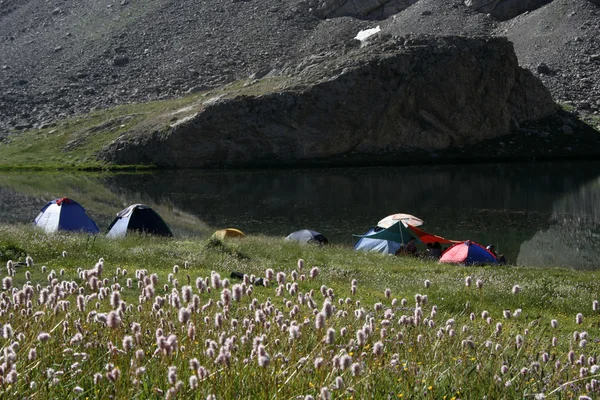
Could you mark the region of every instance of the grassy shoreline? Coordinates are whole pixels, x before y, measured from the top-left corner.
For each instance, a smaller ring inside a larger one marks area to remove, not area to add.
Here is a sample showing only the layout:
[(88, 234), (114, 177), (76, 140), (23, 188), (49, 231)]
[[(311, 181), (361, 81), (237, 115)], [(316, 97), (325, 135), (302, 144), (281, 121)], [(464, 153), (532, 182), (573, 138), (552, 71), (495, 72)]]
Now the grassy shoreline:
[[(305, 398), (448, 398), (558, 398), (597, 397), (599, 368), (597, 364), (600, 323), (596, 300), (600, 289), (600, 272), (520, 267), (467, 267), (443, 265), (422, 260), (358, 253), (349, 248), (301, 246), (265, 236), (225, 242), (195, 238), (173, 240), (136, 236), (117, 241), (69, 234), (46, 235), (29, 227), (0, 225), (0, 249), (11, 248), (19, 262), (28, 253), (34, 265), (15, 267), (9, 283), (4, 260), (1, 318), (4, 336), (0, 341), (5, 360), (11, 360), (2, 373), (1, 396), (106, 398), (114, 397), (219, 398)], [(265, 278), (269, 269), (275, 274), (266, 287), (229, 279), (232, 270)], [(83, 278), (82, 271), (93, 271), (100, 257), (104, 258), (102, 275)], [(312, 268), (318, 267), (318, 276), (311, 278)], [(222, 286), (225, 279), (231, 280), (227, 289)]]

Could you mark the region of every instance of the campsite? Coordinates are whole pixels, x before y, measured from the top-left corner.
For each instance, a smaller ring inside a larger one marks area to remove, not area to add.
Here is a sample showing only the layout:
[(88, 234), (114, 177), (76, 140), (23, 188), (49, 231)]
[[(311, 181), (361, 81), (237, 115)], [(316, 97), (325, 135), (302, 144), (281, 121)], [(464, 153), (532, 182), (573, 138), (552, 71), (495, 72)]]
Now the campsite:
[[(324, 196), (316, 198), (314, 173), (246, 173), (236, 186), (237, 174), (182, 175), (185, 184), (175, 190), (173, 174), (163, 181), (159, 175), (101, 177), (49, 175), (2, 176), (0, 193), (29, 201), (9, 201), (13, 220), (5, 213), (0, 227), (0, 255), (4, 270), (0, 299), (3, 357), (0, 390), (4, 397), (79, 398), (322, 398), (562, 398), (597, 397), (600, 272), (592, 268), (560, 268), (552, 264), (529, 266), (514, 262), (523, 258), (518, 251), (508, 266), (468, 261), (472, 251), (487, 256), (487, 244), (498, 243), (501, 251), (517, 240), (522, 253), (526, 242), (566, 227), (563, 223), (540, 228), (543, 201), (538, 198), (537, 211), (526, 216), (527, 226), (536, 230), (522, 232), (488, 210), (470, 212), (470, 218), (482, 218), (459, 232), (443, 222), (450, 215), (456, 227), (455, 212), (417, 205), (418, 184), (388, 207), (392, 185), (381, 176), (384, 171), (343, 170), (318, 185)], [(363, 188), (367, 175), (387, 189), (371, 185), (371, 209), (350, 210), (339, 193), (349, 176)], [(418, 238), (418, 253), (426, 253), (426, 242), (440, 242), (446, 253), (467, 262), (447, 264), (429, 257), (393, 256), (410, 237)], [(595, 181), (584, 180), (575, 192), (548, 201), (554, 210), (589, 206), (598, 193)], [(293, 202), (284, 205), (276, 190), (261, 190), (269, 200), (258, 197), (256, 187), (270, 187), (293, 193)], [(69, 232), (73, 219), (97, 232)], [(189, 194), (163, 202), (165, 194), (188, 190)], [(245, 206), (245, 187), (254, 193), (255, 204)], [(75, 209), (69, 222), (57, 211)], [(151, 219), (136, 220), (139, 210)], [(413, 168), (414, 182), (424, 180)], [(489, 193), (482, 192), (482, 199), (490, 205)], [(524, 213), (514, 212), (510, 218), (524, 218)], [(231, 187), (236, 187), (241, 195), (231, 196)], [(227, 195), (215, 198), (221, 186)], [(196, 204), (204, 213), (196, 213), (190, 204)], [(356, 251), (361, 243), (371, 251)], [(424, 169), (429, 176), (435, 176), (435, 169)], [(500, 239), (494, 243), (483, 231)], [(494, 226), (501, 221), (505, 234)], [(230, 187), (219, 185), (222, 176)], [(560, 243), (570, 240), (565, 233)]]

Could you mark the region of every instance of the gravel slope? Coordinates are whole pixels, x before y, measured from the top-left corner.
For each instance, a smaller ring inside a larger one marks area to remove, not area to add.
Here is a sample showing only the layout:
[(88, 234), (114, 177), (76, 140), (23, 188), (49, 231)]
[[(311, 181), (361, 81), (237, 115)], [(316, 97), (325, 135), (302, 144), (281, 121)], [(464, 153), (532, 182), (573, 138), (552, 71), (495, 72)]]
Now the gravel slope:
[(590, 111), (598, 111), (600, 107), (600, 7), (586, 0), (555, 0), (549, 5), (501, 24), (500, 23), (494, 34), (507, 36), (514, 44), (521, 65), (535, 71), (546, 85), (551, 89), (556, 100), (563, 101), (574, 101), (578, 108)]
[(0, 136), (10, 130), (38, 127), (65, 116), (122, 103), (172, 97), (253, 75), (257, 77), (290, 68), (304, 58), (348, 45), (359, 30), (380, 25), (384, 34), (401, 35), (412, 33), (477, 36), (494, 35), (508, 36), (514, 43), (520, 62), (540, 76), (558, 101), (571, 101), (584, 112), (598, 113), (600, 62), (600, 7), (587, 0), (555, 0), (548, 5), (503, 23), (471, 9), (459, 0), (421, 0), (383, 22), (347, 17), (324, 20), (316, 17), (308, 0), (177, 0), (64, 0), (53, 2), (38, 0), (1, 0), (0, 5)]

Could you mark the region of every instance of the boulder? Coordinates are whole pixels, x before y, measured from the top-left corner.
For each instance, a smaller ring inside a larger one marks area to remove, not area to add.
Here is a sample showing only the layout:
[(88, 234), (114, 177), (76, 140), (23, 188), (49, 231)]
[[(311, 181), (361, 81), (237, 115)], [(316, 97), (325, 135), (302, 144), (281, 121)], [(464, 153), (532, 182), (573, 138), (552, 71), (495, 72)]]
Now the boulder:
[(261, 95), (244, 95), (243, 89), (238, 95), (206, 100), (167, 128), (172, 114), (159, 118), (155, 126), (125, 133), (104, 149), (99, 157), (108, 162), (128, 164), (152, 163), (160, 166), (181, 167), (239, 166), (263, 164), (276, 165), (294, 165), (350, 155), (358, 157), (404, 156), (426, 152), (441, 153), (509, 134), (512, 126), (556, 113), (557, 107), (540, 80), (527, 70), (520, 68), (511, 43), (504, 38), (486, 39), (413, 36), (406, 46), (398, 37), (376, 41), (365, 47), (328, 54), (291, 69), (293, 74), (285, 78), (285, 90), (279, 89), (280, 85), (265, 83), (269, 90)]
[(501, 20), (509, 20), (525, 12), (531, 11), (543, 6), (553, 1), (554, 0), (474, 0), (465, 0), (465, 5), (479, 12), (490, 14), (495, 18)]

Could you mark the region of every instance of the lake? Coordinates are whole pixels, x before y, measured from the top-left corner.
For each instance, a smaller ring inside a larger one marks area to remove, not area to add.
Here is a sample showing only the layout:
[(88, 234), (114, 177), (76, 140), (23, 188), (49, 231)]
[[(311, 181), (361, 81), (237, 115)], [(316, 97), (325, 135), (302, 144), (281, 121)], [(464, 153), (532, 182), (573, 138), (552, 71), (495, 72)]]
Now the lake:
[(136, 174), (92, 174), (69, 172), (45, 173), (30, 172), (0, 173), (1, 223), (23, 223), (31, 221), (46, 202), (54, 198), (68, 196), (82, 204), (104, 231), (116, 213), (132, 203), (145, 203), (156, 209), (170, 225), (177, 236), (207, 235), (217, 228), (236, 227), (247, 233), (279, 236), (283, 237), (296, 230), (307, 228), (321, 232), (333, 243), (350, 246), (356, 241), (352, 234), (362, 234), (387, 215), (400, 212), (416, 215), (426, 221), (421, 228), (431, 233), (458, 240), (469, 239), (485, 245), (492, 244), (515, 265), (563, 266), (581, 269), (594, 269), (600, 266), (596, 256), (600, 251), (600, 162), (556, 162), (548, 163), (461, 165), (285, 170), (166, 171)]

